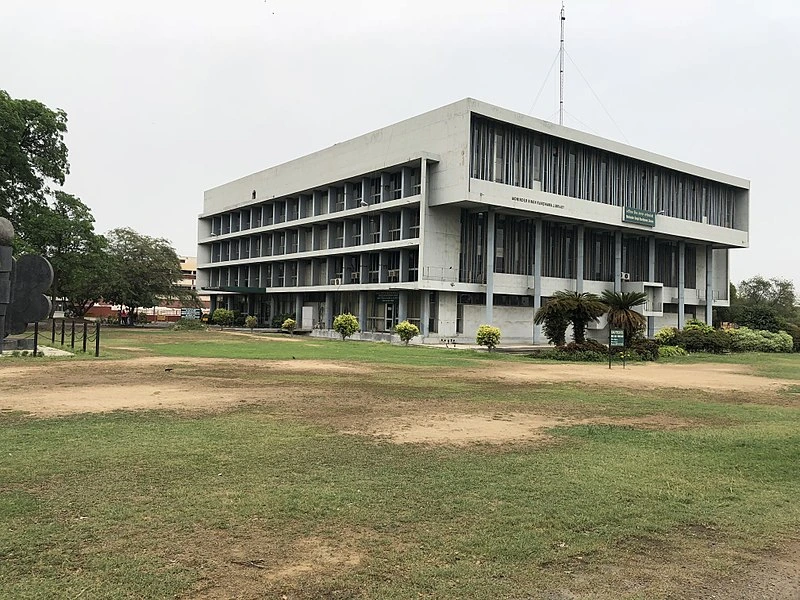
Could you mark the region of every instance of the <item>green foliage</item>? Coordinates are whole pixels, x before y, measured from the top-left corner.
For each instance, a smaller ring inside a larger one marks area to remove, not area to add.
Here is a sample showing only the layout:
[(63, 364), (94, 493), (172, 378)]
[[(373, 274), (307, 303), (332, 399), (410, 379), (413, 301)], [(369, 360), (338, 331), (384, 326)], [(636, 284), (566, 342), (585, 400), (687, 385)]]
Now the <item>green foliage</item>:
[(62, 109), (53, 110), (35, 100), (13, 99), (5, 90), (0, 90), (0, 216), (8, 218), (14, 226), (19, 236), (23, 237), (29, 232), (22, 225), (28, 210), (45, 204), (45, 198), (50, 184), (63, 185), (69, 171), (68, 152), (64, 139), (67, 128), (67, 115)]
[(550, 302), (554, 302), (558, 310), (568, 315), (573, 328), (573, 341), (580, 343), (585, 341), (585, 330), (590, 322), (595, 322), (606, 312), (607, 307), (596, 294), (585, 292), (581, 293), (566, 290), (555, 292)]
[(482, 346), (486, 346), (490, 352), (499, 344), (501, 337), (501, 332), (499, 328), (484, 324), (479, 327), (476, 334), (476, 343)]
[(678, 329), (675, 327), (665, 327), (656, 332), (654, 337), (657, 342), (662, 345), (667, 346), (674, 346), (676, 341), (676, 337), (678, 333)]
[[(625, 343), (628, 347), (640, 336), (647, 324), (647, 319), (639, 312), (633, 309), (637, 306), (641, 306), (646, 302), (647, 294), (643, 292), (615, 292), (606, 290), (602, 293), (601, 298), (608, 308), (608, 322), (611, 327), (624, 329), (625, 335)], [(652, 358), (647, 360), (656, 360)]]
[(245, 317), (244, 324), (244, 325), (252, 331), (258, 324), (258, 320), (255, 316), (249, 315)]
[(291, 318), (288, 318), (282, 323), (281, 328), (289, 332), (289, 333), (293, 333), (294, 329), (296, 328), (296, 324), (297, 324), (295, 320)]
[(129, 228), (119, 228), (108, 232), (108, 252), (112, 261), (113, 273), (105, 299), (113, 303), (128, 306), (132, 308), (155, 306), (161, 301), (173, 299), (182, 300), (193, 299), (193, 295), (177, 284), (182, 277), (179, 258), (168, 240), (161, 238), (154, 238), (140, 234)]
[(553, 360), (569, 362), (571, 361), (580, 362), (603, 362), (608, 360), (608, 354), (590, 350), (571, 352), (565, 352), (563, 347), (546, 352), (541, 357)]
[(708, 352), (717, 354), (731, 351), (731, 337), (727, 332), (719, 330), (708, 330), (704, 327), (697, 326), (682, 330), (676, 336), (676, 345), (680, 346), (689, 352)]
[(219, 325), (221, 330), (226, 326), (232, 326), (234, 319), (234, 315), (233, 311), (225, 308), (218, 308), (213, 311), (212, 318), (213, 323)]
[(274, 316), (271, 320), (271, 327), (276, 328), (281, 328), (284, 322), (288, 319), (294, 319), (295, 317), (294, 313), (285, 313)]
[(148, 314), (144, 312), (140, 310), (136, 312), (135, 321), (136, 324), (143, 325), (147, 324), (149, 321)]
[(198, 319), (189, 319), (181, 318), (170, 327), (173, 331), (202, 331), (207, 329), (205, 325)]
[(789, 323), (786, 327), (786, 332), (792, 337), (793, 341), (793, 352), (800, 352), (800, 324)]
[(333, 330), (339, 334), (343, 341), (360, 330), (357, 317), (349, 313), (343, 313), (335, 317), (333, 323)]
[(787, 352), (791, 352), (793, 348), (793, 341), (792, 336), (787, 333), (782, 331), (777, 333), (768, 331), (753, 330), (746, 327), (741, 327), (736, 329), (731, 329), (726, 331), (731, 341), (731, 349), (740, 352), (771, 352), (776, 353)]
[(775, 308), (768, 305), (762, 304), (760, 305), (748, 305), (736, 307), (733, 313), (734, 321), (739, 325), (758, 330), (765, 330), (775, 332), (779, 332), (786, 322), (779, 317)]
[(639, 358), (644, 361), (656, 361), (659, 357), (659, 343), (654, 340), (650, 340), (641, 338), (639, 339), (635, 339), (630, 345), (630, 350)]
[(671, 357), (686, 356), (688, 355), (687, 351), (683, 348), (679, 346), (669, 345), (663, 345), (658, 348), (659, 357), (665, 358), (666, 357)]
[(420, 334), (419, 328), (415, 325), (406, 320), (399, 323), (395, 326), (395, 331), (403, 342), (408, 345), (409, 341)]
[(534, 317), (535, 324), (539, 325), (543, 325), (543, 331), (548, 340), (555, 346), (561, 346), (565, 344), (566, 330), (570, 323), (570, 316), (564, 304), (554, 299), (550, 299), (538, 309)]
[(714, 327), (696, 319), (691, 319), (684, 325), (684, 331), (699, 331), (703, 333), (710, 333), (714, 331)]

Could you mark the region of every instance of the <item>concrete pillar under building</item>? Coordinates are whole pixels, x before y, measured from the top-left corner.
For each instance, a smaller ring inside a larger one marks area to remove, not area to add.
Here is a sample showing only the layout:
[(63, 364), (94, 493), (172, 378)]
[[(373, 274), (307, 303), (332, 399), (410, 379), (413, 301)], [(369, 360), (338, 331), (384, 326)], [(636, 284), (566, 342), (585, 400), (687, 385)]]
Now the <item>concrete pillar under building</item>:
[(277, 315), (277, 301), (276, 294), (272, 293), (269, 297), (270, 315), (269, 314), (270, 320), (274, 319)]
[[(541, 284), (543, 235), (543, 224), (542, 219), (537, 219), (535, 223), (534, 248), (533, 265), (534, 289), (533, 304), (534, 314), (541, 308), (542, 302)], [(542, 326), (538, 325), (533, 325), (533, 344), (539, 343), (542, 338)]]
[(685, 241), (680, 241), (678, 247), (678, 328), (683, 329), (685, 325), (685, 249), (686, 245)]
[(495, 238), (495, 213), (493, 209), (489, 208), (487, 212), (487, 245), (485, 259), (486, 283), (486, 314), (485, 319), (487, 324), (491, 325), (493, 321), (493, 300), (494, 278)]
[(325, 292), (324, 319), (324, 329), (332, 329), (333, 311), (333, 307), (334, 301), (332, 292)]
[[(655, 268), (656, 246), (656, 241), (655, 236), (650, 236), (648, 242), (649, 243), (648, 250), (648, 282), (655, 282)], [(655, 334), (655, 317), (649, 316), (647, 319), (647, 337), (652, 339)], [(650, 310), (655, 310), (656, 306), (652, 306)]]
[(709, 244), (706, 248), (706, 308), (705, 323), (711, 325), (713, 322), (713, 247)]
[(311, 329), (311, 324), (302, 322), (303, 293), (294, 293), (295, 299), (295, 306), (294, 310), (295, 316), (296, 326), (298, 329), (302, 328)]
[(576, 271), (575, 275), (576, 279), (576, 291), (581, 294), (584, 290), (584, 278), (585, 232), (585, 228), (583, 225), (579, 225), (577, 229), (576, 262)]
[(359, 304), (358, 315), (359, 327), (362, 332), (367, 331), (367, 292), (362, 290), (359, 294)]
[(408, 306), (408, 290), (400, 290), (398, 296), (398, 307), (397, 318), (398, 322), (401, 322), (407, 320)]
[(430, 291), (421, 290), (420, 293), (420, 330), (423, 338), (427, 337), (429, 333), (430, 298)]
[(614, 276), (614, 292), (622, 292), (621, 278), (622, 268), (622, 231), (615, 231), (614, 262), (614, 267), (615, 271)]

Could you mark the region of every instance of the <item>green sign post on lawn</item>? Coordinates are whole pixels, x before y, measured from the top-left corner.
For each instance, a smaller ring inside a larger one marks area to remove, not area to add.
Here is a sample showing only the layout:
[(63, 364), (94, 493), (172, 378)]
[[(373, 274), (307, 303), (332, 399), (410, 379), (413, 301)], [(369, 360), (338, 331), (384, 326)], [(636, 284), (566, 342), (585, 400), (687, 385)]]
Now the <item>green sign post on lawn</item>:
[[(611, 369), (613, 347), (624, 347), (625, 341), (624, 329), (618, 329), (610, 328), (609, 335), (609, 369)], [(623, 350), (623, 368), (625, 368), (625, 355)]]

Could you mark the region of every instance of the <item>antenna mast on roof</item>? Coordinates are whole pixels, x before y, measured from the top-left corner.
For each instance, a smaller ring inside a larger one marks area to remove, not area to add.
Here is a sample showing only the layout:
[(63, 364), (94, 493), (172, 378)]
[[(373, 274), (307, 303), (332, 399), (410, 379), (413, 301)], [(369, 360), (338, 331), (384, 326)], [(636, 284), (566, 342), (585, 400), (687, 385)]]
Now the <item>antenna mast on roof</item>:
[(563, 125), (564, 101), (564, 57), (565, 53), (564, 40), (565, 14), (564, 4), (562, 0), (561, 16), (560, 14), (561, 26), (560, 49), (559, 53), (560, 59), (560, 76), (559, 99), (559, 125)]

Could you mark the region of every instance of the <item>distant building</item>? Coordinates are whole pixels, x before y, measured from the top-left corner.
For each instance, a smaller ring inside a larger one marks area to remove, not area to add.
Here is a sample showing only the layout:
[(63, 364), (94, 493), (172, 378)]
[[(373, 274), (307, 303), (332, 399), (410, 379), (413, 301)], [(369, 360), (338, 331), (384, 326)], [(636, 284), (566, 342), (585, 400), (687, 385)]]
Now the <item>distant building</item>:
[[(748, 247), (750, 182), (470, 99), (466, 99), (295, 160), (253, 174), (207, 191), (198, 224), (197, 289), (211, 295), (211, 307), (224, 306), (258, 316), (263, 323), (278, 315), (294, 313), (301, 328), (314, 328), (325, 336), (336, 314), (347, 311), (358, 316), (362, 331), (378, 339), (404, 318), (419, 325), (426, 343), (455, 338), (471, 342), (480, 323), (492, 323), (502, 328), (504, 342), (543, 342), (540, 328), (533, 325), (533, 313), (554, 291), (645, 291), (649, 334), (664, 325), (682, 326), (689, 317), (710, 321), (712, 307), (729, 305), (729, 249)], [(608, 335), (602, 320), (590, 334), (601, 339)]]

